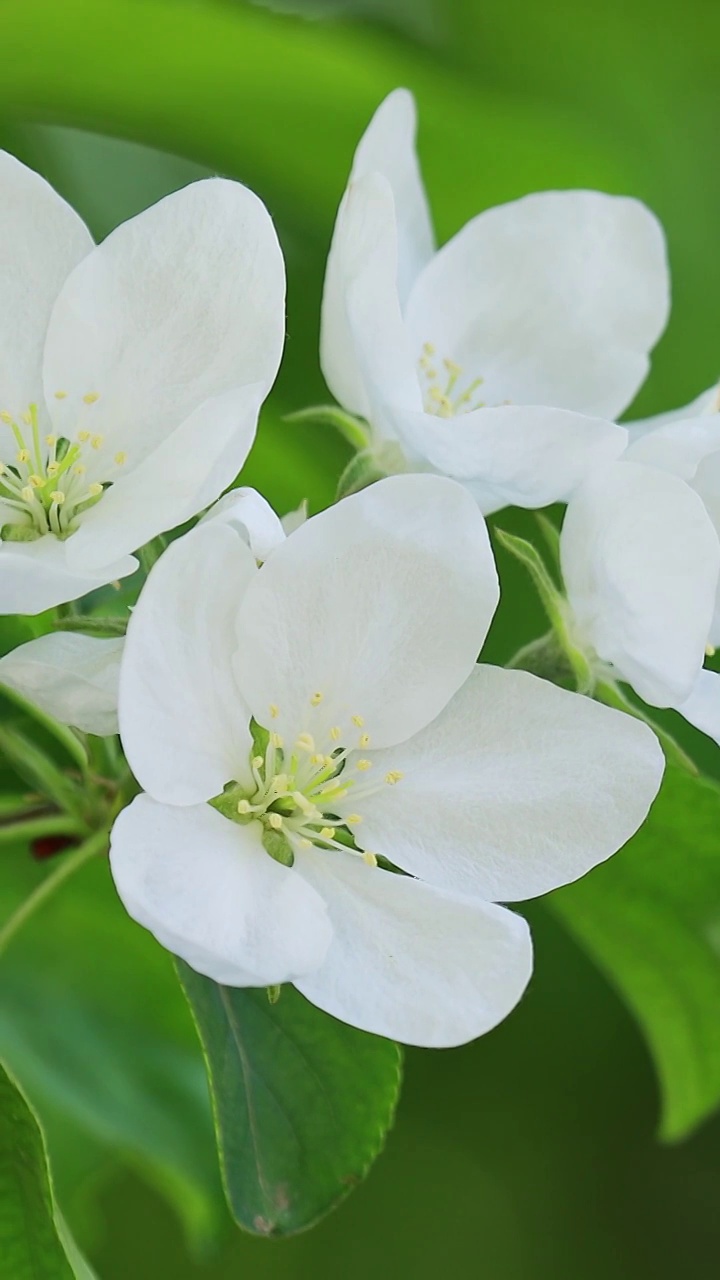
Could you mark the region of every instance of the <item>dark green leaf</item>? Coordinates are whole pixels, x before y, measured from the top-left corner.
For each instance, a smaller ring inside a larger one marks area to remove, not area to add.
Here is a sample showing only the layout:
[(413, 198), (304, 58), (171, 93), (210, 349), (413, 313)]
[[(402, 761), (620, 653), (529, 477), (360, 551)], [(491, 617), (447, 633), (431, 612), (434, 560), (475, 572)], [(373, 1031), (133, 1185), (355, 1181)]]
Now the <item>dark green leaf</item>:
[(205, 1053), (215, 1116), (219, 1152), (228, 1202), (239, 1225), (259, 1235), (287, 1235), (309, 1226), (338, 1203), (363, 1178), (382, 1147), (393, 1118), (400, 1082), (400, 1049), (392, 1042), (366, 1034), (328, 1017), (308, 1002), (291, 986), (283, 987), (279, 998), (272, 1004), (265, 990), (241, 990), (218, 985), (178, 961), (178, 973), (192, 1008)]
[(37, 1119), (23, 1095), (4, 1067), (0, 1063), (0, 1280), (93, 1280), (92, 1272), (79, 1252), (55, 1206), (49, 1167), (43, 1136)]
[(669, 767), (660, 795), (644, 827), (621, 852), (581, 881), (553, 894), (547, 901), (624, 996), (643, 1029), (655, 1061), (663, 1091), (662, 1137), (675, 1140), (693, 1129), (720, 1105), (720, 787), (712, 782)]

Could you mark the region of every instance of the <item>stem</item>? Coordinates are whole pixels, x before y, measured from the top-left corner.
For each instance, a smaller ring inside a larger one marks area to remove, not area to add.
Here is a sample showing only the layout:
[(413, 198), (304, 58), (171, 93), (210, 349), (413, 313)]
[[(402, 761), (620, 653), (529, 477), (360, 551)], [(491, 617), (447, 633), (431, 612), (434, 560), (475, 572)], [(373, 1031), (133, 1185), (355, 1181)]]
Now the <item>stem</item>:
[(2, 694), (13, 702), (25, 713), (57, 740), (77, 765), (82, 775), (86, 777), (88, 769), (88, 762), (85, 750), (80, 740), (72, 728), (61, 723), (42, 710), (39, 706), (26, 698), (10, 686), (2, 685)]
[(59, 834), (63, 835), (83, 837), (88, 835), (87, 825), (63, 814), (51, 814), (0, 825), (0, 846), (19, 841), (28, 842), (44, 836)]
[(311, 407), (285, 415), (283, 420), (292, 423), (314, 422), (335, 427), (354, 448), (359, 451), (365, 450), (369, 443), (369, 434), (363, 421), (336, 406), (321, 406)]
[(62, 885), (69, 878), (107, 845), (108, 833), (107, 828), (89, 837), (82, 845), (62, 860), (54, 871), (49, 874), (21, 904), (0, 929), (0, 958), (15, 936), (36, 912)]

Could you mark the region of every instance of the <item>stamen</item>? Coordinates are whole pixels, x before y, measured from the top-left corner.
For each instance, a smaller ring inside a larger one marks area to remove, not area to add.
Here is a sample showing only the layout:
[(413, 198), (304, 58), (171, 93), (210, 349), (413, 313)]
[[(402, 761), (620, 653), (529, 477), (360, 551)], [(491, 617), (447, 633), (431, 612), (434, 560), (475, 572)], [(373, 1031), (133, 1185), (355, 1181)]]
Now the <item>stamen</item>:
[(270, 709), (270, 714), (272, 718), (277, 718), (279, 714), (279, 707), (275, 704), (270, 704), (269, 711)]
[(317, 691), (310, 697), (310, 702), (313, 707), (317, 707), (322, 701), (324, 696), (322, 692)]
[(363, 772), (368, 770), (372, 768), (372, 761), (368, 759), (361, 759), (357, 761), (355, 766), (357, 770)]
[(358, 727), (363, 727), (365, 723), (364, 718), (359, 715), (352, 715), (352, 723)]
[(310, 733), (303, 733), (298, 736), (295, 745), (302, 750), (312, 754), (315, 750), (315, 744), (314, 739)]
[(68, 393), (63, 390), (57, 390), (54, 394), (55, 398), (59, 400), (66, 398)]
[(88, 405), (94, 404), (100, 398), (99, 393), (95, 392), (89, 392), (82, 397), (84, 403)]
[(280, 830), (283, 826), (283, 817), (277, 813), (270, 812), (267, 816), (269, 824), (274, 830)]
[(391, 771), (386, 774), (384, 781), (389, 785), (396, 785), (404, 776), (403, 772), (395, 770), (397, 771)]
[(370, 744), (370, 734), (364, 733), (358, 738), (358, 745), (362, 748), (367, 748)]
[(349, 825), (356, 825), (362, 822), (362, 817), (358, 814), (350, 814), (345, 817), (345, 822)]
[(120, 451), (114, 455), (114, 460), (115, 464), (119, 466), (123, 466), (127, 459), (127, 455), (124, 451)]
[(378, 862), (377, 855), (370, 851), (366, 850), (362, 853), (362, 860), (368, 865), (372, 867), (378, 867)]

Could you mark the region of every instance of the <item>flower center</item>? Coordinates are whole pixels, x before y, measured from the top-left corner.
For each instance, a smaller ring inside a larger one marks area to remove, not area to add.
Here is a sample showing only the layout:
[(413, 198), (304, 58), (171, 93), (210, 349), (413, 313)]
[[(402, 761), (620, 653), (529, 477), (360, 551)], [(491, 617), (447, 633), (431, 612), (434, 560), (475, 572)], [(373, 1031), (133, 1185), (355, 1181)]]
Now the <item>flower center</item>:
[(426, 342), (423, 346), (421, 355), (418, 362), (421, 380), (425, 385), (423, 389), (423, 400), (425, 411), (431, 415), (448, 418), (485, 407), (485, 403), (478, 398), (478, 390), (484, 381), (482, 377), (478, 377), (468, 383), (464, 380), (462, 367), (450, 358), (436, 359), (436, 350), (432, 343)]
[[(404, 776), (398, 771), (387, 771), (376, 780), (372, 775), (374, 763), (370, 755), (363, 754), (371, 744), (362, 715), (353, 715), (348, 723), (321, 727), (319, 718), (308, 714), (309, 729), (300, 733), (293, 742), (286, 742), (281, 734), (254, 724), (253, 751), (250, 762), (255, 788), (252, 792), (233, 782), (211, 804), (226, 816), (242, 823), (257, 820), (263, 825), (263, 845), (278, 860), (292, 866), (295, 850), (315, 846), (325, 849), (337, 849), (360, 857), (371, 866), (377, 865), (377, 855), (363, 847), (358, 828), (364, 819), (355, 806), (383, 787), (396, 785)], [(324, 696), (318, 691), (309, 698), (311, 709), (318, 710)], [(270, 721), (277, 718), (280, 709), (274, 703), (269, 707)]]
[[(104, 436), (84, 429), (77, 432), (74, 440), (52, 434), (40, 436), (37, 405), (33, 402), (17, 421), (8, 410), (0, 411), (0, 421), (13, 436), (16, 449), (12, 462), (0, 462), (0, 502), (14, 512), (14, 518), (0, 528), (0, 539), (8, 541), (31, 541), (50, 533), (63, 540), (76, 531), (78, 517), (99, 501), (111, 480), (90, 479), (99, 473), (108, 477), (127, 460), (124, 453), (116, 452), (112, 459), (96, 456), (104, 451)], [(88, 393), (82, 398), (85, 405), (93, 405), (99, 398), (98, 393)], [(65, 399), (65, 392), (56, 392), (57, 399)]]

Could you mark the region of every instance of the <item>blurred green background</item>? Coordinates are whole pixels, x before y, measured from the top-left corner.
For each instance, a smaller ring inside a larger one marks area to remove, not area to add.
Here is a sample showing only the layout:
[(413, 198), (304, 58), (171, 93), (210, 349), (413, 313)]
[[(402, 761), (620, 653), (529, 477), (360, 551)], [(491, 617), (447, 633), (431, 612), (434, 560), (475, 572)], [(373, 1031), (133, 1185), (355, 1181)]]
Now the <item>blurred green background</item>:
[[(290, 271), (287, 357), (246, 475), (283, 512), (307, 497), (314, 510), (330, 501), (346, 453), (329, 431), (282, 424), (283, 413), (327, 398), (316, 360), (323, 262), (355, 143), (381, 96), (400, 83), (416, 91), (420, 114), (420, 151), (441, 241), (481, 208), (544, 187), (588, 186), (640, 196), (657, 212), (667, 229), (674, 282), (674, 315), (634, 414), (685, 403), (720, 374), (720, 167), (716, 159), (720, 105), (720, 7), (712, 0), (605, 0), (601, 7), (555, 0), (280, 0), (252, 6), (236, 0), (1, 0), (0, 141), (40, 170), (80, 209), (98, 236), (161, 195), (210, 170), (253, 185), (273, 211)], [(92, 868), (76, 901), (52, 904), (19, 941), (7, 971), (5, 1010), (19, 1011), (8, 1054), (32, 1094), (41, 1095), (65, 1211), (103, 1280), (270, 1278), (469, 1275), (495, 1280), (702, 1280), (716, 1276), (720, 1251), (720, 1120), (675, 1147), (657, 1143), (658, 1098), (653, 1072), (638, 1032), (616, 996), (543, 905), (533, 907), (537, 972), (520, 1009), (494, 1034), (459, 1051), (408, 1053), (405, 1089), (395, 1130), (367, 1183), (315, 1231), (285, 1242), (243, 1238), (217, 1210), (203, 1082), (188, 1018), (165, 958), (121, 914), (104, 875)], [(520, 570), (504, 563), (504, 598), (488, 656), (500, 661), (542, 629), (539, 611)], [(172, 1027), (183, 1072), (172, 1071), (178, 1124), (167, 1126), (168, 1090), (162, 1051), (153, 1041), (158, 1021)], [(148, 1181), (127, 1116), (144, 1088), (141, 1122), (161, 1153)], [(47, 982), (58, 994), (56, 1022), (36, 994)], [(718, 776), (718, 751), (695, 740), (707, 770)], [(523, 529), (523, 517), (503, 514), (502, 525)], [(184, 1210), (188, 1233), (161, 1191)], [(39, 870), (27, 865), (20, 877), (34, 884)]]

